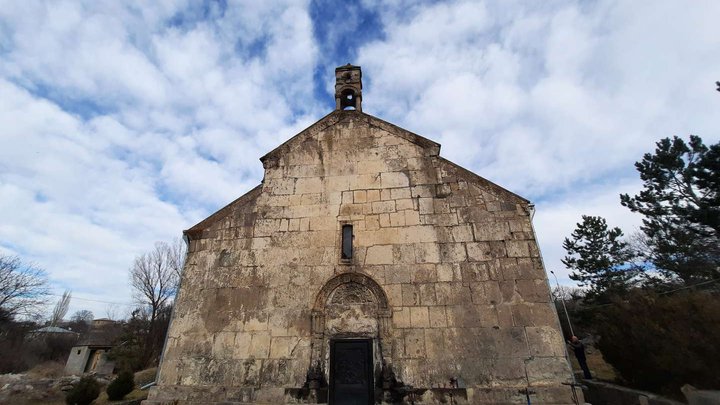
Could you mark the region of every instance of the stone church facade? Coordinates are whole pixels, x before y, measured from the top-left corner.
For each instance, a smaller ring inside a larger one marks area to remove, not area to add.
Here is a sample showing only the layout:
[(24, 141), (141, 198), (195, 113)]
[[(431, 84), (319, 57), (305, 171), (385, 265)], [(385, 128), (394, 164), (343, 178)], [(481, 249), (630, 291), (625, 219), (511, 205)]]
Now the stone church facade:
[(528, 392), (532, 403), (574, 404), (570, 387), (571, 371), (531, 222), (532, 206), (527, 200), (439, 156), (441, 145), (362, 112), (361, 68), (349, 65), (336, 68), (336, 110), (261, 158), (266, 173), (260, 185), (185, 232), (189, 250), (157, 380), (146, 404), (226, 403), (437, 404), (527, 403)]

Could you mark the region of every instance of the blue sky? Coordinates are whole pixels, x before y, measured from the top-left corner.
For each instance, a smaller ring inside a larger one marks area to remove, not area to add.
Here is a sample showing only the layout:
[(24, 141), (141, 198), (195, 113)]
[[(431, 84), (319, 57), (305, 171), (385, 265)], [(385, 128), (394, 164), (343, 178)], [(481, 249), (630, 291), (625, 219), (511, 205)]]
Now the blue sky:
[[(560, 244), (583, 214), (602, 215), (631, 234), (641, 220), (619, 205), (618, 193), (636, 193), (641, 185), (632, 165), (663, 136), (698, 134), (711, 144), (720, 140), (718, 114), (720, 99), (713, 82), (720, 79), (720, 3), (713, 1), (484, 2), (480, 1), (425, 2), (404, 0), (232, 2), (158, 1), (140, 5), (109, 1), (0, 1), (0, 251), (37, 263), (49, 272), (56, 293), (71, 287), (74, 297), (70, 311), (89, 309), (102, 317), (113, 307), (105, 302), (131, 303), (127, 271), (134, 257), (171, 238), (258, 184), (263, 172), (258, 158), (332, 110), (333, 69), (348, 62), (363, 66), (363, 110), (441, 143), (443, 156), (537, 203), (535, 225), (547, 265), (567, 283)], [(127, 306), (114, 307), (121, 317)]]

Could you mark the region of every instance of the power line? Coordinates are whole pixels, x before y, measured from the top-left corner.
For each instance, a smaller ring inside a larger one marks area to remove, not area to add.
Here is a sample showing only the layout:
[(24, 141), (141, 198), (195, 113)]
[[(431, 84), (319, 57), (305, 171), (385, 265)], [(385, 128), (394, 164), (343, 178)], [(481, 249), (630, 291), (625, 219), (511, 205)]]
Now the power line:
[[(690, 285), (684, 286), (676, 289), (660, 292), (656, 295), (663, 295), (668, 294), (679, 291), (692, 288), (703, 285), (710, 284), (720, 281), (720, 279), (713, 279), (709, 280)], [(591, 309), (609, 306), (614, 305), (614, 303), (606, 303), (604, 304), (600, 304), (589, 306), (583, 306), (583, 309)]]
[(698, 286), (707, 284), (711, 284), (715, 282), (720, 281), (720, 279), (713, 279), (706, 281), (687, 286), (682, 287), (672, 290), (659, 293), (659, 295), (667, 294), (678, 291), (691, 288)]
[[(136, 304), (123, 303), (106, 301), (101, 300), (89, 299), (85, 298), (77, 297), (73, 295), (71, 299), (77, 299), (82, 301), (86, 301), (102, 303), (109, 304), (125, 306), (136, 306)], [(56, 294), (46, 294), (51, 296), (62, 297), (62, 295)]]

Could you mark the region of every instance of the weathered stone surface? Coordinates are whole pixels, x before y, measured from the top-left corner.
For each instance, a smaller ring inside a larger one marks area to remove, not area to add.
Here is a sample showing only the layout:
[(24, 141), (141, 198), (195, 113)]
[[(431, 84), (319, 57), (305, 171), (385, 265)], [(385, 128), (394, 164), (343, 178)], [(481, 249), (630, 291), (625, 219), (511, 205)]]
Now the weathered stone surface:
[[(372, 342), (373, 369), (378, 373), (383, 363), (391, 365), (397, 379), (424, 391), (419, 395), (435, 404), (442, 400), (451, 378), (459, 382), (463, 403), (523, 403), (518, 390), (529, 385), (543, 388), (542, 403), (569, 403), (568, 388), (560, 384), (571, 377), (557, 320), (538, 253), (525, 200), (438, 156), (440, 145), (358, 111), (335, 111), (262, 158), (266, 170), (263, 184), (185, 232), (191, 242), (157, 383), (147, 403), (194, 402), (297, 403), (312, 367), (319, 366), (325, 382), (330, 382), (330, 342), (335, 339), (364, 338)], [(342, 225), (353, 225), (352, 258), (341, 258)]]

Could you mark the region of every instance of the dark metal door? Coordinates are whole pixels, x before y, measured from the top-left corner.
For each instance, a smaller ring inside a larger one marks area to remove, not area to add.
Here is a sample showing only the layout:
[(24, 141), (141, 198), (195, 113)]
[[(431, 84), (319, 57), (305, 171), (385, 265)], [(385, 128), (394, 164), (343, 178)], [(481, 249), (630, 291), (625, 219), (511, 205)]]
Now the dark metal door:
[(330, 405), (367, 405), (373, 403), (372, 397), (373, 389), (371, 344), (369, 340), (337, 340), (331, 342), (330, 393)]

